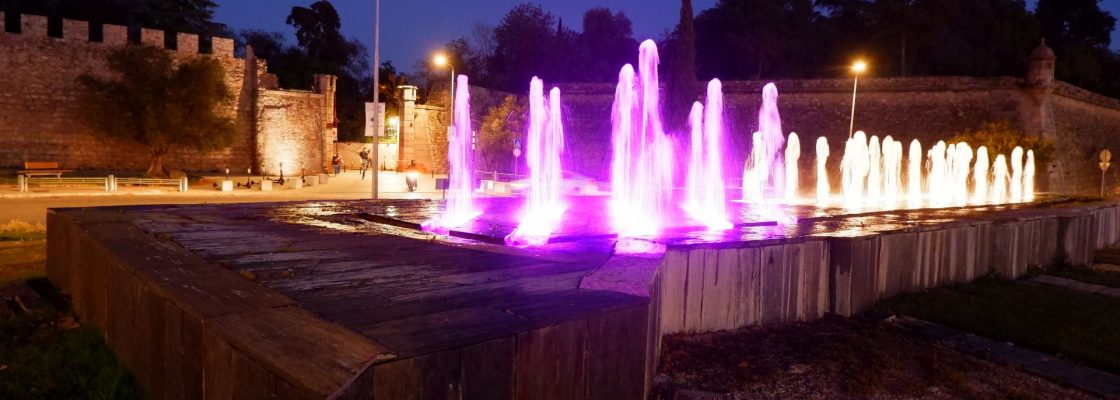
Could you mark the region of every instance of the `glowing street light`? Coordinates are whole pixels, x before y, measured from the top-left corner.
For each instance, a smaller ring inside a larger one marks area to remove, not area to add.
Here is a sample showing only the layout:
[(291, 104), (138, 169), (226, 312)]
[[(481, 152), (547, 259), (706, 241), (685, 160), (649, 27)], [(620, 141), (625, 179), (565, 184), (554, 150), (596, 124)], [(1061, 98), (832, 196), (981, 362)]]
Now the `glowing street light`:
[(862, 60), (857, 60), (850, 68), (854, 76), (853, 97), (851, 109), (849, 137), (850, 139), (852, 137), (854, 130), (854, 117), (856, 98), (858, 86), (858, 81), (859, 75), (866, 71), (868, 66), (866, 62)]
[(451, 63), (447, 55), (438, 52), (433, 58), (433, 64), (439, 67), (447, 66), (450, 70), (451, 81), (450, 90), (449, 109), (453, 117), (454, 113), (455, 91), (455, 78), (454, 67)]

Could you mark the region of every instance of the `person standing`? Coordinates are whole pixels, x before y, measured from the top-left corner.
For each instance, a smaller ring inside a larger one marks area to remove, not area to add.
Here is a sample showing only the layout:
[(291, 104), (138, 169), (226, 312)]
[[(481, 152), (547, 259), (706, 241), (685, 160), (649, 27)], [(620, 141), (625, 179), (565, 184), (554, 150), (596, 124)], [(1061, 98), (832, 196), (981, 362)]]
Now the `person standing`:
[(369, 158), (369, 154), (368, 150), (364, 148), (359, 152), (359, 156), (361, 160), (361, 179), (364, 180), (366, 173), (367, 168), (370, 168), (372, 164)]
[(332, 158), (332, 166), (334, 170), (334, 175), (336, 176), (340, 175), (342, 162), (340, 156), (336, 153)]

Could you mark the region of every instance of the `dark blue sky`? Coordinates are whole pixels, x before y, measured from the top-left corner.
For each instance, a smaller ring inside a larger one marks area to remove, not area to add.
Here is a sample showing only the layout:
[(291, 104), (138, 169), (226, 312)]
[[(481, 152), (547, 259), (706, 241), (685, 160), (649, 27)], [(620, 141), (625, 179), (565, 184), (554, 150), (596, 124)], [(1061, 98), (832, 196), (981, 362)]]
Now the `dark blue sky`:
[[(382, 0), (382, 60), (390, 60), (400, 69), (410, 72), (416, 61), (427, 56), (449, 40), (469, 35), (472, 23), (483, 22), (495, 25), (514, 6), (527, 0)], [(579, 31), (583, 12), (592, 7), (604, 7), (624, 11), (633, 22), (636, 39), (658, 38), (676, 23), (679, 15), (679, 0), (555, 0), (551, 1), (538, 1), (545, 9), (562, 18), (565, 24)], [(283, 23), (292, 6), (307, 6), (315, 0), (215, 0), (220, 5), (216, 11), (216, 19), (237, 31), (244, 29), (260, 29), (286, 33), (293, 44), (292, 28)], [(373, 0), (332, 0), (341, 17), (344, 36), (358, 39), (372, 51), (373, 19)], [(1100, 6), (1120, 18), (1120, 0), (1103, 0)], [(696, 13), (713, 6), (717, 0), (693, 0)], [(1120, 29), (1113, 32), (1112, 48), (1120, 50)], [(1028, 0), (1028, 7), (1033, 9), (1036, 0)]]

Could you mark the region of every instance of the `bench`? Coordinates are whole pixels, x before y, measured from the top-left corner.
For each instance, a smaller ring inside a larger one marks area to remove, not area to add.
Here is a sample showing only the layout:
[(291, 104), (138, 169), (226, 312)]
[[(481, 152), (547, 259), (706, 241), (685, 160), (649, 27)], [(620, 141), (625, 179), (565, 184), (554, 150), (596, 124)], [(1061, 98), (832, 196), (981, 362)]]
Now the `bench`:
[(63, 173), (71, 172), (74, 170), (59, 169), (59, 162), (53, 162), (34, 161), (30, 162), (24, 162), (24, 170), (17, 171), (17, 173), (27, 178), (34, 176), (54, 176), (59, 179)]

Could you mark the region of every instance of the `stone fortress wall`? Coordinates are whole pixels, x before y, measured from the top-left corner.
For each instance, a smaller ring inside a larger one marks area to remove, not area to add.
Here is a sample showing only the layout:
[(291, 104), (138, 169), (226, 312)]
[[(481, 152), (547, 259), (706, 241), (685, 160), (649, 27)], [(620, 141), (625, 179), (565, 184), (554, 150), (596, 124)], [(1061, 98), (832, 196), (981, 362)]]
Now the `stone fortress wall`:
[[(101, 42), (91, 41), (91, 25), (84, 21), (62, 20), (62, 37), (49, 36), (46, 16), (19, 15), (19, 26), (4, 26), (4, 14), (0, 11), (0, 168), (21, 168), (24, 161), (58, 161), (63, 168), (142, 171), (148, 167), (149, 154), (142, 146), (122, 140), (110, 139), (93, 133), (78, 118), (77, 99), (81, 88), (75, 79), (84, 74), (109, 76), (106, 58), (114, 49), (130, 44), (126, 26), (103, 25)], [(248, 168), (277, 175), (281, 161), (287, 174), (299, 173), (302, 166), (307, 173), (320, 172), (329, 161), (337, 135), (334, 122), (335, 77), (317, 75), (315, 91), (279, 90), (265, 63), (253, 56), (250, 48), (244, 58), (235, 57), (233, 39), (212, 38), (212, 52), (200, 54), (198, 35), (175, 32), (175, 49), (167, 49), (177, 61), (196, 57), (214, 57), (225, 67), (227, 85), (236, 96), (233, 105), (224, 111), (235, 117), (238, 139), (229, 149), (207, 152), (176, 149), (164, 158), (164, 168), (202, 172), (229, 170), (242, 174)], [(165, 31), (141, 29), (139, 44), (165, 48)]]
[[(1099, 192), (1100, 172), (1097, 168), (1097, 154), (1103, 149), (1120, 150), (1120, 101), (1095, 94), (1057, 80), (1047, 87), (1032, 87), (1020, 78), (917, 77), (901, 78), (860, 79), (854, 126), (870, 135), (891, 136), (907, 145), (915, 138), (922, 142), (923, 152), (935, 143), (967, 130), (978, 129), (983, 123), (1005, 120), (1028, 133), (1046, 137), (1055, 147), (1054, 161), (1048, 166), (1038, 166), (1040, 184), (1049, 190), (1075, 194), (1091, 194)], [(811, 190), (815, 181), (815, 140), (823, 135), (830, 144), (829, 170), (838, 171), (844, 143), (847, 139), (853, 82), (849, 79), (820, 80), (774, 81), (779, 91), (778, 103), (784, 131), (799, 133), (801, 148), (801, 190)], [(579, 172), (604, 179), (610, 163), (610, 148), (600, 143), (610, 140), (610, 116), (615, 88), (614, 84), (561, 84), (566, 116), (567, 162)], [(723, 81), (729, 156), (724, 165), (739, 167), (737, 171), (724, 171), (729, 177), (738, 175), (749, 152), (750, 134), (758, 129), (758, 112), (761, 102), (762, 81)], [(1108, 174), (1109, 187), (1117, 188), (1120, 178), (1115, 167)], [(840, 179), (836, 175), (832, 187), (838, 187)], [(677, 160), (676, 164), (684, 168), (686, 160)]]
[[(1044, 136), (1056, 147), (1051, 164), (1037, 166), (1039, 183), (1043, 190), (1072, 194), (1094, 194), (1099, 192), (1101, 173), (1097, 166), (1097, 154), (1103, 149), (1120, 152), (1120, 100), (1105, 97), (1053, 79), (1053, 56), (1043, 45), (1032, 57), (1032, 69), (1025, 78), (918, 77), (860, 79), (855, 118), (855, 128), (880, 137), (888, 135), (904, 142), (904, 149), (913, 138), (922, 142), (923, 152), (935, 143), (967, 130), (975, 130), (985, 123), (1006, 120), (1026, 133)], [(801, 137), (801, 190), (811, 190), (815, 181), (815, 142), (820, 135), (826, 137), (830, 145), (829, 170), (837, 172), (831, 187), (839, 187), (839, 163), (848, 132), (853, 83), (851, 79), (774, 80), (779, 92), (778, 104), (785, 133), (796, 132)], [(565, 163), (573, 170), (606, 181), (609, 169), (611, 124), (611, 109), (614, 99), (615, 83), (578, 84), (560, 84), (564, 106), (566, 142)], [(768, 81), (723, 81), (728, 155), (724, 165), (736, 167), (724, 175), (730, 178), (739, 175), (749, 150), (751, 134), (757, 130), (762, 88)], [(1120, 187), (1120, 168), (1111, 168), (1107, 175), (1108, 186), (1114, 190)], [(685, 138), (688, 132), (672, 132), (677, 138)], [(687, 160), (676, 160), (675, 164), (683, 169)]]

